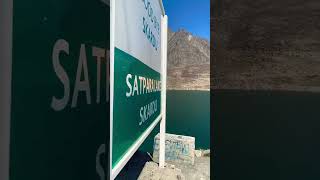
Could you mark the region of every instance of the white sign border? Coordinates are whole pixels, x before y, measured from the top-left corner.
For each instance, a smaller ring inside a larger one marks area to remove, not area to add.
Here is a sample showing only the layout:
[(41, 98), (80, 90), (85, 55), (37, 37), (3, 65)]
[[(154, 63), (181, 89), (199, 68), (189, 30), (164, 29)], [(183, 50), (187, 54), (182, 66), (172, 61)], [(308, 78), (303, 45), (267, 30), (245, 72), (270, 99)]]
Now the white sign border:
[(114, 92), (114, 59), (115, 39), (115, 3), (116, 0), (110, 0), (110, 72), (110, 87), (110, 98), (109, 96), (110, 104), (110, 114), (109, 125), (110, 129), (109, 140), (109, 172), (108, 174), (110, 175), (109, 179), (112, 180), (116, 177), (116, 175), (112, 173), (112, 151), (113, 145), (112, 147), (113, 141), (113, 112)]

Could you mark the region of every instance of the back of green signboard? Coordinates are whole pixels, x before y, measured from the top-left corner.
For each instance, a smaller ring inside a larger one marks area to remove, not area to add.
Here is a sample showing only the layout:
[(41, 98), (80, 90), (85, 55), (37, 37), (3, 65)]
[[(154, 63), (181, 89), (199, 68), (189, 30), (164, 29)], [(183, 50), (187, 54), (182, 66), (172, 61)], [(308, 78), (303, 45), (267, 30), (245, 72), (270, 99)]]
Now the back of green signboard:
[(12, 39), (12, 67), (10, 117), (10, 180), (68, 180), (72, 179), (83, 180), (99, 180), (105, 178), (107, 161), (105, 150), (109, 134), (109, 70), (110, 6), (103, 1), (99, 0), (35, 0), (29, 1), (13, 0)]

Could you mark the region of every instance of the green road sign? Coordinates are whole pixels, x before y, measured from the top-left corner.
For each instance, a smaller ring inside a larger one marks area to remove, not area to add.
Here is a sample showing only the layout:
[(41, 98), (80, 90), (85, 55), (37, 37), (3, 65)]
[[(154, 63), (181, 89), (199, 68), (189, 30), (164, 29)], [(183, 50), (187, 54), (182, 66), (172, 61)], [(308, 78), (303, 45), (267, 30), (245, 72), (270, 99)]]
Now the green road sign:
[(109, 133), (107, 128), (109, 115), (107, 74), (110, 32), (110, 6), (100, 0), (50, 0), (46, 1), (40, 0), (27, 1), (21, 0), (13, 0), (12, 45), (11, 119), (10, 154), (10, 180), (68, 180), (72, 179), (83, 180), (103, 179), (105, 172), (106, 159), (104, 154), (106, 139)]
[(160, 73), (153, 70), (142, 62), (117, 48), (115, 50), (115, 70), (114, 72), (115, 82), (120, 82), (114, 84), (114, 104), (113, 141), (113, 156), (112, 163), (113, 167), (121, 159), (124, 154), (160, 114)]
[(155, 123), (159, 122), (161, 113), (161, 21), (164, 14), (161, 1), (157, 0), (134, 0), (130, 1), (122, 0), (113, 0), (110, 7), (114, 9), (111, 16), (115, 18), (111, 23), (111, 27), (113, 28), (114, 42), (111, 42), (111, 78), (110, 82), (111, 86), (111, 90), (110, 101), (111, 105), (110, 109), (111, 115), (111, 155), (112, 177), (116, 176), (135, 150), (144, 139), (147, 131), (154, 127)]

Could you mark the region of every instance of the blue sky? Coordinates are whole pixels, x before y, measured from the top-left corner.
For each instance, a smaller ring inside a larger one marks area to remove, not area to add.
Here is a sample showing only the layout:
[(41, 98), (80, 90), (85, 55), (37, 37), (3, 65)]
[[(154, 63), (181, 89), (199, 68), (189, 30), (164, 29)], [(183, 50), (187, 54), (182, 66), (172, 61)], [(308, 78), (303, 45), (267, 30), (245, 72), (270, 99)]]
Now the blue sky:
[(163, 0), (164, 7), (167, 15), (168, 15), (169, 27), (171, 30), (176, 31), (181, 28), (185, 29), (195, 35), (210, 40), (210, 0)]

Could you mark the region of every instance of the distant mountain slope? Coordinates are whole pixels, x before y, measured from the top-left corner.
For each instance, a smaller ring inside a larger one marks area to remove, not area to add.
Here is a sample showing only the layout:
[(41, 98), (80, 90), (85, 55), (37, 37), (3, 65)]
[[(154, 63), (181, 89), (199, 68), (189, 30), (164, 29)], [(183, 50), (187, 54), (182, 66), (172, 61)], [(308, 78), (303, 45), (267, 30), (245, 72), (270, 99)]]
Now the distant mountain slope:
[(180, 30), (177, 32), (173, 32), (169, 29), (168, 34), (168, 78), (167, 87), (168, 89), (191, 90), (208, 90), (210, 85), (210, 81), (209, 77), (210, 73), (210, 49), (208, 41), (194, 36), (190, 33), (184, 30)]

